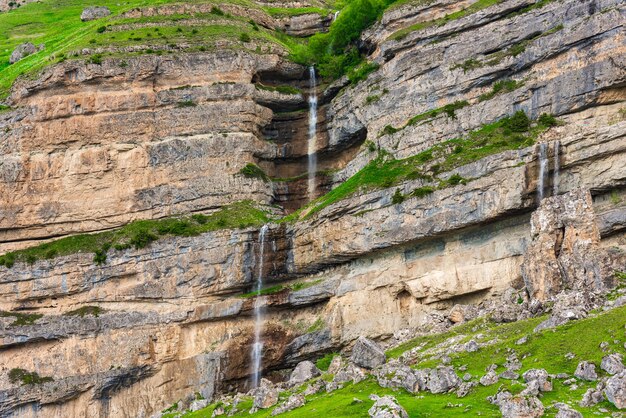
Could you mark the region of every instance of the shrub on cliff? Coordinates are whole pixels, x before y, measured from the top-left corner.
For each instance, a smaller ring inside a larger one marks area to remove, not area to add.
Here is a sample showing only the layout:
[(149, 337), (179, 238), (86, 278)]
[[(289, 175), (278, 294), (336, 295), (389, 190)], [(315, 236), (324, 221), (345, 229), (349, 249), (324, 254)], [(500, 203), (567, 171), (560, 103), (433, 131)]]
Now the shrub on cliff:
[(530, 127), (530, 120), (524, 111), (520, 110), (515, 113), (511, 116), (504, 119), (502, 125), (504, 129), (513, 132), (527, 132)]
[(249, 163), (240, 170), (240, 174), (248, 178), (256, 178), (260, 179), (264, 181), (269, 181), (269, 177), (267, 175), (260, 167), (253, 163)]

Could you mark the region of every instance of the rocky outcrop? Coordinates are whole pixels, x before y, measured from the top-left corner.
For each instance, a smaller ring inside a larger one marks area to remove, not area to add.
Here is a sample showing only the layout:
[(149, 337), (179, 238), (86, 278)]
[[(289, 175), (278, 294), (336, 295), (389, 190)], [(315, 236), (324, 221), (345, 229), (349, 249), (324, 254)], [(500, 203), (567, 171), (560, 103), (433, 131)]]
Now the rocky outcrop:
[(82, 12), (80, 17), (82, 21), (87, 21), (96, 20), (105, 17), (109, 16), (111, 13), (109, 8), (105, 6), (91, 6), (85, 8)]
[(396, 399), (392, 396), (384, 396), (380, 397), (376, 395), (372, 395), (370, 399), (375, 401), (374, 405), (369, 409), (368, 413), (370, 417), (375, 418), (408, 418), (407, 411), (398, 404)]
[(9, 64), (13, 64), (34, 53), (37, 52), (37, 48), (30, 42), (25, 43), (21, 44), (15, 48), (11, 55), (9, 59)]
[(542, 201), (539, 209), (533, 213), (531, 220), (531, 232), (533, 240), (524, 257), (522, 272), (530, 297), (535, 299), (546, 300), (566, 288), (581, 290), (600, 290), (610, 287), (614, 275), (610, 260), (605, 250), (599, 248), (600, 234), (595, 219), (590, 192), (583, 190), (576, 190), (561, 196), (551, 197)]
[(379, 346), (373, 341), (363, 337), (360, 337), (353, 348), (352, 352), (351, 361), (357, 365), (368, 369), (372, 369), (385, 363), (386, 359), (385, 353), (380, 346)]

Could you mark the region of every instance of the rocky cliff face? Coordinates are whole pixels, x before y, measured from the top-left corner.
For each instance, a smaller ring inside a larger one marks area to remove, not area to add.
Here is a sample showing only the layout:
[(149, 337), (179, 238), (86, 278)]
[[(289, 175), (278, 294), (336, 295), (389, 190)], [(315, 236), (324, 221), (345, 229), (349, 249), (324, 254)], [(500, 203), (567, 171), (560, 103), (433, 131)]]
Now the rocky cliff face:
[[(299, 361), (350, 347), (360, 335), (390, 343), (408, 335), (472, 318), (468, 305), (488, 306), (504, 296), (546, 301), (564, 288), (610, 287), (613, 272), (626, 266), (626, 88), (625, 8), (620, 0), (554, 1), (538, 7), (532, 0), (509, 0), (481, 9), (470, 9), (476, 1), (411, 2), (391, 9), (361, 37), (362, 46), (379, 68), (355, 86), (344, 79), (320, 88), (317, 152), (322, 173), (316, 177), (318, 195), (343, 183), (377, 158), (406, 159), (475, 132), (521, 110), (536, 121), (542, 113), (555, 115), (559, 122), (538, 131), (534, 142), (513, 147), (490, 143), (470, 149), (446, 144), (446, 151), (411, 163), (423, 174), (377, 188), (364, 188), (317, 209), (313, 205), (296, 214), (296, 221), (271, 224), (266, 241), (269, 245), (261, 260), (258, 228), (219, 229), (193, 236), (170, 236), (136, 248), (104, 248), (105, 263), (95, 263), (92, 252), (77, 252), (0, 267), (0, 416), (150, 416), (177, 401), (247, 386), (254, 329), (252, 288), (261, 263), (271, 289), (265, 297), (263, 369), (276, 375)], [(278, 47), (261, 52), (231, 48), (189, 53), (108, 58), (97, 64), (72, 59), (48, 68), (35, 80), (22, 79), (14, 85), (9, 101), (15, 110), (0, 113), (0, 251), (4, 253), (75, 234), (107, 231), (140, 220), (161, 219), (181, 214), (210, 214), (231, 202), (250, 200), (262, 205), (280, 204), (286, 214), (306, 203), (308, 70), (287, 60), (286, 52)], [(281, 23), (297, 37), (327, 28), (331, 18), (307, 16)], [(21, 385), (8, 375), (16, 367), (38, 374), (40, 385)], [(244, 175), (248, 163), (256, 164), (270, 177)], [(130, 11), (127, 19), (159, 14), (150, 8)], [(448, 155), (461, 155), (460, 163), (450, 164)], [(292, 90), (262, 88), (289, 84)], [(460, 18), (445, 18), (466, 9)]]

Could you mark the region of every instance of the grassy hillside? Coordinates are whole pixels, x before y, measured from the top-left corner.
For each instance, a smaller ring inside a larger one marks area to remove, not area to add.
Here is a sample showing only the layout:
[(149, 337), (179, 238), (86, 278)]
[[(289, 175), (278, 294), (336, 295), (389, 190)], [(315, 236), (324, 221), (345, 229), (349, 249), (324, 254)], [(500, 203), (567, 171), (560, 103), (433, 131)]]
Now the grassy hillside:
[[(250, 0), (230, 0), (223, 2), (212, 0), (184, 2), (173, 0), (130, 0), (122, 3), (110, 0), (98, 1), (98, 5), (109, 7), (112, 13), (109, 17), (88, 22), (81, 22), (80, 17), (83, 8), (95, 4), (82, 0), (41, 0), (4, 13), (0, 13), (0, 99), (6, 96), (13, 82), (19, 75), (32, 75), (45, 66), (68, 58), (72, 52), (85, 48), (104, 48), (110, 50), (136, 45), (146, 46), (146, 53), (159, 53), (160, 47), (167, 46), (171, 47), (182, 46), (186, 50), (205, 50), (212, 47), (212, 41), (229, 39), (243, 48), (252, 40), (264, 41), (283, 46), (288, 51), (302, 41), (285, 35), (271, 28), (265, 28), (245, 16), (240, 16), (223, 11), (230, 5), (237, 5), (265, 16), (290, 16), (306, 13), (326, 14), (333, 11), (323, 3), (319, 2), (320, 7), (309, 7), (298, 9), (289, 9), (278, 7), (263, 7)], [(120, 18), (121, 13), (137, 8), (162, 6), (167, 4), (211, 5), (215, 7), (208, 13), (181, 14), (133, 18)], [(36, 45), (45, 44), (45, 49), (14, 64), (9, 65), (9, 58), (15, 47), (24, 42), (31, 42)], [(194, 45), (190, 49), (183, 45)]]
[[(626, 355), (625, 345), (626, 306), (606, 312), (597, 313), (586, 319), (569, 323), (554, 329), (534, 333), (533, 329), (546, 317), (536, 318), (498, 326), (487, 320), (481, 319), (458, 326), (443, 334), (420, 337), (387, 352), (388, 357), (399, 357), (401, 353), (422, 345), (416, 356), (415, 368), (427, 368), (441, 364), (436, 355), (452, 343), (448, 338), (454, 338), (454, 345), (473, 339), (478, 342), (490, 344), (473, 353), (450, 353), (451, 363), (459, 375), (468, 372), (474, 381), (485, 374), (487, 366), (496, 363), (498, 374), (506, 369), (502, 367), (511, 351), (515, 350), (522, 363), (520, 374), (531, 368), (544, 368), (551, 374), (566, 373), (572, 377), (578, 363), (583, 360), (595, 362), (600, 377), (606, 374), (598, 368), (602, 357), (615, 351)], [(459, 398), (453, 393), (435, 395), (424, 391), (414, 395), (402, 389), (395, 390), (379, 387), (374, 377), (367, 380), (355, 385), (351, 384), (334, 392), (308, 396), (305, 406), (280, 415), (286, 417), (308, 418), (312, 416), (343, 417), (365, 417), (373, 402), (367, 397), (371, 394), (392, 394), (412, 417), (462, 417), (469, 416), (500, 417), (498, 407), (489, 403), (486, 398), (496, 393), (501, 386), (515, 394), (521, 392), (524, 387), (522, 380), (503, 380), (491, 386), (477, 386), (465, 397)], [(596, 383), (578, 380), (576, 390), (563, 384), (564, 379), (553, 379), (554, 390), (546, 393), (540, 398), (546, 410), (546, 417), (554, 417), (558, 411), (550, 406), (554, 402), (565, 402), (581, 412), (585, 417), (606, 416), (618, 410), (606, 400), (591, 408), (578, 407), (578, 403), (588, 388), (595, 387)], [(252, 400), (248, 399), (239, 406), (240, 412), (234, 415), (238, 417), (271, 417), (272, 408), (249, 415)], [(216, 405), (211, 405), (207, 409), (183, 415), (189, 418), (210, 417)], [(527, 335), (528, 341), (520, 346), (515, 342)], [(604, 341), (609, 345), (604, 351), (599, 347)], [(463, 364), (468, 368), (466, 372), (458, 371)], [(574, 353), (573, 359), (565, 356), (569, 353)], [(602, 409), (608, 410), (609, 414), (601, 413)], [(288, 397), (286, 393), (281, 395), (281, 399)]]

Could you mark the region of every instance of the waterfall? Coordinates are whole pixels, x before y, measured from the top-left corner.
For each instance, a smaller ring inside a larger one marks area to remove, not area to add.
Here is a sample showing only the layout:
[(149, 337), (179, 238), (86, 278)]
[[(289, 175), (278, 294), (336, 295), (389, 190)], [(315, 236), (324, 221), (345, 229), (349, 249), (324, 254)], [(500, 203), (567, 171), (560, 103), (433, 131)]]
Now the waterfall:
[(317, 139), (316, 133), (317, 121), (317, 105), (318, 103), (316, 89), (316, 82), (315, 69), (312, 65), (309, 69), (310, 84), (309, 105), (309, 121), (308, 144), (308, 197), (310, 202), (314, 198), (315, 188), (315, 176), (317, 168), (317, 157), (316, 153)]
[(539, 144), (539, 168), (538, 183), (537, 190), (538, 200), (540, 203), (544, 196), (545, 178), (547, 174), (548, 162), (547, 149), (548, 145), (545, 141)]
[(259, 235), (259, 257), (258, 272), (256, 286), (256, 295), (254, 306), (255, 327), (254, 332), (254, 341), (251, 352), (252, 372), (252, 387), (255, 388), (259, 385), (263, 346), (263, 342), (261, 338), (261, 334), (263, 325), (263, 313), (266, 299), (260, 296), (263, 284), (263, 272), (265, 239), (268, 228), (268, 225), (264, 225), (261, 229)]
[(341, 11), (335, 11), (333, 18), (332, 22), (333, 21), (334, 22), (337, 18), (340, 12)]
[(554, 141), (554, 162), (553, 185), (553, 196), (558, 195), (559, 187), (560, 162), (560, 141)]

